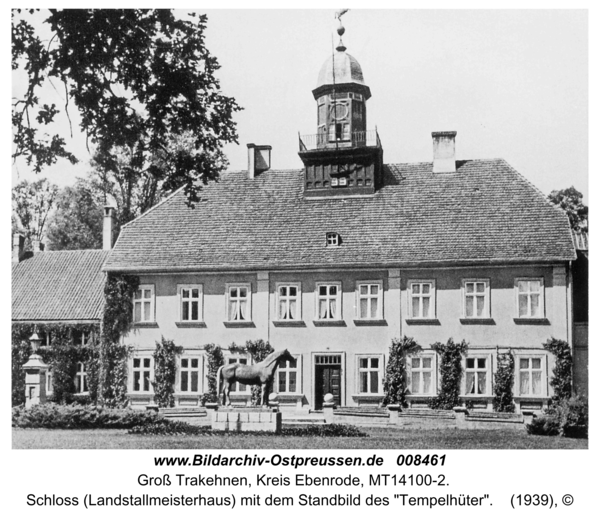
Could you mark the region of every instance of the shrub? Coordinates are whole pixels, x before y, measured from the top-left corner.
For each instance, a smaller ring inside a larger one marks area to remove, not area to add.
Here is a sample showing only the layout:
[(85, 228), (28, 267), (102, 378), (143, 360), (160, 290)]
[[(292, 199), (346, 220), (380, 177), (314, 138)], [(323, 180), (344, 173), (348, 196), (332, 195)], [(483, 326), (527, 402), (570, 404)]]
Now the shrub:
[(545, 435), (559, 435), (567, 437), (580, 438), (587, 438), (588, 434), (589, 410), (587, 400), (580, 396), (576, 395), (552, 404), (548, 410), (542, 415), (533, 419), (531, 424), (527, 424), (527, 430), (529, 434)]
[(514, 357), (511, 351), (504, 353), (497, 353), (497, 370), (494, 376), (494, 383), (493, 390), (494, 394), (493, 403), (493, 407), (494, 411), (511, 413), (515, 411), (515, 405), (513, 399), (514, 371)]
[(198, 435), (206, 431), (206, 426), (199, 426), (188, 424), (187, 422), (172, 420), (166, 420), (168, 421), (152, 423), (141, 425), (137, 425), (129, 429), (128, 433), (132, 434), (147, 435)]
[(550, 381), (550, 385), (554, 388), (554, 394), (552, 398), (552, 403), (557, 403), (565, 399), (569, 399), (572, 394), (572, 379), (573, 361), (569, 344), (565, 341), (553, 338), (549, 338), (543, 345), (544, 348), (554, 354), (555, 358), (555, 366), (553, 369), (553, 375)]
[(28, 409), (20, 407), (13, 408), (12, 423), (14, 427), (27, 428), (72, 429), (128, 429), (132, 427), (151, 424), (164, 423), (166, 419), (152, 412), (147, 412), (128, 410), (116, 410), (92, 406), (46, 404), (34, 406)]
[(384, 390), (385, 396), (383, 401), (383, 405), (398, 404), (403, 407), (407, 407), (406, 395), (407, 391), (406, 372), (406, 356), (421, 349), (420, 345), (412, 338), (404, 336), (401, 340), (394, 338), (389, 350), (389, 357), (384, 382)]
[(160, 407), (174, 407), (175, 403), (174, 397), (176, 376), (177, 372), (177, 356), (183, 352), (182, 346), (176, 346), (174, 342), (161, 337), (161, 342), (156, 341), (156, 349), (153, 354), (154, 362), (154, 401)]
[(219, 367), (224, 366), (224, 356), (220, 346), (213, 344), (206, 344), (204, 348), (207, 360), (207, 373), (206, 377), (208, 386), (208, 392), (201, 397), (201, 406), (208, 402), (218, 402), (218, 382), (216, 377)]
[(437, 342), (431, 346), (440, 356), (440, 368), (441, 378), (440, 389), (437, 396), (429, 401), (429, 406), (434, 409), (439, 409), (450, 410), (454, 407), (460, 405), (460, 386), (462, 375), (462, 355), (467, 351), (468, 345), (464, 340), (459, 343), (455, 343), (451, 337), (446, 344)]

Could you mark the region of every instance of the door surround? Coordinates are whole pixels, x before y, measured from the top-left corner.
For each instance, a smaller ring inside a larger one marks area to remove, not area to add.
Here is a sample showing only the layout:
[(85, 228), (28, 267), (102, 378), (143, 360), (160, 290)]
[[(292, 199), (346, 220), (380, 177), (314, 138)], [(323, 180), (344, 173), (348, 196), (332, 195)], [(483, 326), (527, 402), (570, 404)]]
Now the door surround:
[(340, 405), (345, 407), (346, 403), (346, 353), (342, 351), (316, 351), (311, 353), (311, 366), (310, 370), (311, 378), (311, 399), (310, 403), (313, 409), (316, 409), (316, 396), (317, 392), (316, 383), (317, 357), (324, 356), (336, 356), (340, 357)]

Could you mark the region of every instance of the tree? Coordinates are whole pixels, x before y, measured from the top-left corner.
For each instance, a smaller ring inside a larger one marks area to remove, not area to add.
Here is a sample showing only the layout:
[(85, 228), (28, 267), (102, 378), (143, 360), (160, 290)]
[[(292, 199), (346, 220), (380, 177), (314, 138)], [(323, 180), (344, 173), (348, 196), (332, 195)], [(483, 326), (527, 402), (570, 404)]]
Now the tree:
[(25, 249), (30, 251), (32, 240), (36, 240), (43, 241), (45, 234), (46, 223), (51, 212), (55, 206), (56, 199), (58, 192), (58, 186), (49, 182), (46, 178), (30, 183), (26, 179), (13, 188), (12, 196), (13, 210), (13, 232), (21, 232), (25, 237)]
[[(81, 115), (81, 128), (107, 159), (118, 161), (119, 150), (126, 148), (133, 150), (138, 164), (148, 164), (148, 174), (162, 182), (162, 189), (170, 191), (184, 185), (190, 204), (197, 200), (202, 184), (217, 178), (227, 163), (221, 151), (224, 143), (237, 142), (236, 126), (232, 119), (233, 113), (240, 109), (235, 100), (222, 94), (215, 73), (220, 66), (205, 46), (204, 37), (207, 17), (190, 14), (188, 19), (177, 19), (170, 10), (135, 9), (89, 9), (63, 10), (51, 9), (45, 22), (53, 33), (47, 45), (27, 19), (33, 11), (13, 10), (12, 37), (12, 70), (22, 68), (27, 75), (28, 87), (24, 95), (13, 100), (14, 158), (22, 156), (37, 171), (63, 157), (74, 163), (77, 159), (60, 135), (40, 135), (40, 128), (48, 128), (62, 111), (55, 105), (43, 104), (37, 95), (45, 81), (57, 79), (63, 84), (68, 102), (72, 101)], [(191, 136), (191, 154), (168, 147), (169, 140), (187, 134)], [(162, 169), (151, 157), (161, 153), (170, 167)]]
[(49, 220), (47, 234), (48, 246), (52, 250), (102, 249), (103, 214), (103, 200), (100, 193), (93, 187), (89, 181), (82, 179), (78, 179), (74, 186), (67, 186), (60, 191), (56, 199), (56, 210)]
[(575, 231), (588, 232), (588, 206), (583, 204), (583, 194), (572, 186), (570, 188), (552, 191), (548, 197), (549, 201), (564, 211), (567, 215), (572, 229)]

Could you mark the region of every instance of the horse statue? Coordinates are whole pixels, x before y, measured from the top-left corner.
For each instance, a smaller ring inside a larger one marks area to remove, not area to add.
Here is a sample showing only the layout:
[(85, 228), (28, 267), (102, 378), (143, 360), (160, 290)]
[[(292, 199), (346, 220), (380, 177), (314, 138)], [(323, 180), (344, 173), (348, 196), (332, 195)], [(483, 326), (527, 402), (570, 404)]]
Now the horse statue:
[(267, 391), (272, 382), (275, 370), (279, 362), (296, 360), (285, 348), (284, 350), (276, 351), (270, 354), (262, 361), (256, 364), (251, 365), (247, 365), (236, 363), (220, 366), (216, 374), (217, 384), (217, 396), (222, 392), (223, 400), (222, 405), (231, 406), (229, 395), (232, 385), (238, 382), (249, 385), (261, 385), (261, 402), (262, 406), (266, 406), (268, 402), (268, 396)]

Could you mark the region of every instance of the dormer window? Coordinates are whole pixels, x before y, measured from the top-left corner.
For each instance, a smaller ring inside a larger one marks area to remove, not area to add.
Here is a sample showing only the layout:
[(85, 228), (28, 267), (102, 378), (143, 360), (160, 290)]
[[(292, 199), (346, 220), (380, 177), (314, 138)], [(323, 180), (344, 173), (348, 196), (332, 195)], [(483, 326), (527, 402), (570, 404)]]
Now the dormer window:
[(328, 247), (332, 247), (339, 246), (341, 243), (341, 239), (340, 234), (332, 232), (328, 232), (330, 233), (326, 233), (326, 244)]

